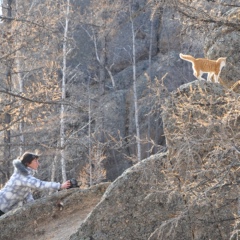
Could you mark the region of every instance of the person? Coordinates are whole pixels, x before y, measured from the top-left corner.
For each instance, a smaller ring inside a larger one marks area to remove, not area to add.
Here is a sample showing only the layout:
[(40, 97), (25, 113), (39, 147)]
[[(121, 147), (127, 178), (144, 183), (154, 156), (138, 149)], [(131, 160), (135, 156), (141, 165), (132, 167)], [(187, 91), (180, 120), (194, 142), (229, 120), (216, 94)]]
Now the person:
[(33, 176), (34, 171), (38, 169), (39, 165), (39, 156), (35, 154), (29, 152), (25, 152), (21, 157), (13, 161), (14, 171), (13, 175), (11, 176), (9, 180), (6, 184), (0, 191), (0, 216), (10, 211), (11, 210), (24, 205), (26, 203), (34, 201), (34, 199), (31, 190), (34, 189), (41, 189), (39, 190), (47, 189), (56, 190), (65, 189), (69, 188), (71, 184), (69, 180), (61, 184), (56, 182), (52, 182), (42, 181), (34, 177)]

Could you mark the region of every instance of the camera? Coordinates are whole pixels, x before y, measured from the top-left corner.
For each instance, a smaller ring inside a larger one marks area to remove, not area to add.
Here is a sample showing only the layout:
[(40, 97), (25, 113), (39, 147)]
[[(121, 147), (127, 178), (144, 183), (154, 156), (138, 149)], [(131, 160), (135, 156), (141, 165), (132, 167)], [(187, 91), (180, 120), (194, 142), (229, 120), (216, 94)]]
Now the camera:
[(71, 184), (69, 188), (79, 188), (79, 186), (77, 180), (75, 178), (71, 178), (73, 179), (70, 179), (70, 182)]

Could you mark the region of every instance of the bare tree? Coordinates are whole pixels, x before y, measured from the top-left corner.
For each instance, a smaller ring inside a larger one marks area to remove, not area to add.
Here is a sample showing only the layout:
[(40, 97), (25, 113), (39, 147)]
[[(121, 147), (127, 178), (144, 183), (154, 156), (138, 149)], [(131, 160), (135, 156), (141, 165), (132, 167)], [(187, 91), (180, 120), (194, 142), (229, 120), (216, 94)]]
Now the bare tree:
[[(11, 146), (10, 148), (11, 140), (11, 132), (9, 127), (8, 127), (11, 123), (12, 119), (10, 111), (11, 107), (11, 102), (13, 101), (13, 97), (8, 95), (5, 95), (6, 99), (4, 102), (4, 109), (5, 115), (4, 120), (4, 124), (6, 127), (4, 131), (4, 149), (3, 158), (6, 163), (5, 164), (6, 167), (4, 172), (5, 176), (5, 180), (9, 180), (8, 179), (10, 175), (10, 167), (9, 169), (10, 164), (9, 160), (11, 157)], [(6, 60), (5, 67), (4, 71), (6, 72), (4, 78), (5, 86), (8, 91), (11, 91), (13, 87), (13, 57), (11, 54)], [(8, 48), (11, 52), (13, 49), (12, 25), (12, 20), (8, 20), (7, 20), (5, 23), (6, 32), (8, 37), (10, 41), (8, 47)], [(14, 8), (14, 4), (11, 0), (7, 0), (5, 3), (7, 7), (5, 11), (6, 11), (6, 14), (7, 18), (11, 19), (13, 16), (12, 9)]]
[[(64, 28), (63, 45), (63, 57), (62, 76), (62, 100), (65, 100), (66, 96), (66, 89), (67, 61), (68, 50), (67, 46), (68, 42), (68, 34), (69, 28), (68, 30), (69, 21), (70, 1), (68, 0), (67, 3), (65, 13), (65, 24)], [(60, 150), (61, 155), (61, 159), (62, 175), (63, 181), (66, 181), (67, 178), (66, 173), (65, 151), (64, 147), (65, 143), (65, 113), (66, 115), (65, 111), (64, 104), (61, 104), (60, 123), (60, 146), (61, 152)]]
[(108, 77), (111, 81), (112, 86), (106, 86), (109, 88), (114, 90), (116, 89), (116, 85), (112, 69), (115, 63), (110, 61), (109, 57), (109, 48), (108, 44), (111, 39), (116, 33), (119, 27), (116, 23), (117, 23), (117, 19), (122, 12), (124, 12), (126, 7), (123, 1), (119, 0), (110, 1), (108, 0), (101, 0), (97, 2), (92, 1), (90, 9), (89, 8), (90, 14), (86, 15), (82, 25), (82, 26), (89, 36), (94, 46), (96, 64), (94, 68), (97, 73), (100, 91), (100, 95), (104, 93), (106, 87), (105, 85)]
[(133, 76), (133, 94), (134, 98), (135, 116), (136, 135), (137, 151), (137, 157), (138, 161), (141, 161), (141, 145), (140, 130), (138, 112), (138, 105), (137, 86), (136, 67), (136, 45), (135, 41), (136, 35), (135, 37), (136, 32), (135, 32), (133, 15), (132, 6), (132, 1), (130, 1), (129, 6), (129, 10), (131, 26), (132, 34), (132, 58)]
[[(2, 113), (6, 116), (6, 121), (1, 127), (0, 132), (6, 132), (4, 140), (8, 149), (2, 157), (6, 161), (10, 162), (11, 159), (20, 155), (25, 149), (34, 150), (39, 144), (39, 139), (35, 138), (35, 134), (40, 124), (40, 118), (42, 122), (46, 116), (42, 118), (44, 111), (53, 110), (50, 105), (58, 104), (59, 101), (56, 82), (52, 84), (56, 78), (51, 75), (54, 70), (54, 65), (48, 64), (49, 63), (44, 56), (49, 46), (48, 42), (41, 41), (49, 36), (45, 35), (47, 27), (44, 22), (37, 24), (37, 18), (40, 23), (39, 13), (46, 7), (33, 2), (31, 5), (24, 4), (19, 0), (17, 1), (4, 1), (3, 8), (3, 15), (1, 16), (2, 38), (0, 44), (1, 52), (2, 50), (1, 72), (6, 71), (6, 77), (0, 86), (0, 95), (1, 103), (6, 106)], [(4, 172), (6, 173), (11, 171), (10, 164)], [(9, 99), (9, 106), (7, 107), (6, 99)], [(31, 14), (35, 9), (37, 14)], [(46, 81), (52, 77), (52, 81)], [(55, 21), (53, 15), (51, 20)], [(48, 30), (52, 31), (51, 26)], [(32, 7), (35, 3), (35, 8)], [(42, 50), (37, 52), (40, 48)]]

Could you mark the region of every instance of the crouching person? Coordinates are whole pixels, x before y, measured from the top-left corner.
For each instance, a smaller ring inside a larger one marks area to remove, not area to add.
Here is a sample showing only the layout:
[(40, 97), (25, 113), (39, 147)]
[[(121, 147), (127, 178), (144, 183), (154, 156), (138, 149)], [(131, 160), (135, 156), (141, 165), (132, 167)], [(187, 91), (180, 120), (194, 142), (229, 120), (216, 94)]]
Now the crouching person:
[(4, 187), (0, 191), (0, 216), (9, 211), (16, 208), (21, 206), (26, 203), (34, 201), (31, 191), (33, 189), (39, 189), (41, 190), (46, 189), (57, 190), (69, 188), (71, 184), (70, 181), (66, 181), (66, 182), (62, 184), (55, 182), (50, 182), (42, 181), (36, 178), (32, 175), (34, 171), (38, 169), (39, 163), (39, 156), (28, 152), (25, 152), (20, 158), (13, 161), (14, 171), (13, 175), (11, 177)]

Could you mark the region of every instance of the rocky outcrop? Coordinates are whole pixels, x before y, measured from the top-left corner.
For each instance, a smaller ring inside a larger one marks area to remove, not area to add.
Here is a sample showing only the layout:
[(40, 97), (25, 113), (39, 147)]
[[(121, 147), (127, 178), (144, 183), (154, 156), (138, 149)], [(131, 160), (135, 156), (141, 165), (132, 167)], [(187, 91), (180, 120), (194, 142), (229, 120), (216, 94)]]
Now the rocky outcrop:
[(239, 174), (238, 165), (240, 140), (239, 135), (239, 95), (222, 87), (221, 85), (204, 81), (196, 81), (182, 86), (168, 98), (163, 108), (164, 129), (167, 141), (168, 153), (155, 155), (137, 164), (126, 171), (110, 185), (99, 203), (96, 207), (81, 225), (78, 231), (69, 238), (73, 240), (94, 239), (98, 240), (113, 239), (144, 239), (165, 239), (178, 239), (182, 240), (203, 239), (229, 239), (234, 234), (234, 224), (237, 224), (238, 202), (238, 184)]
[[(182, 32), (182, 24), (180, 20), (179, 15), (173, 7), (169, 7), (164, 4), (156, 10), (153, 21), (150, 21), (150, 17), (153, 12), (153, 6), (150, 6), (146, 0), (138, 0), (134, 6), (134, 26), (136, 33), (136, 60), (137, 92), (139, 107), (138, 111), (139, 115), (141, 139), (145, 142), (146, 136), (150, 134), (150, 138), (155, 141), (152, 145), (150, 141), (142, 144), (142, 160), (150, 155), (148, 153), (153, 147), (158, 148), (165, 147), (160, 112), (157, 112), (151, 119), (151, 125), (148, 117), (152, 109), (152, 104), (147, 104), (151, 101), (148, 94), (149, 90), (149, 82), (146, 76), (146, 72), (151, 77), (153, 89), (158, 87), (153, 83), (156, 77), (160, 82), (164, 75), (164, 83), (169, 91), (174, 91), (177, 87), (194, 79), (190, 64), (182, 62), (179, 56), (179, 51), (188, 54), (190, 49), (193, 55), (203, 54), (203, 36), (198, 35), (197, 31), (186, 32)], [(129, 14), (127, 10), (123, 13), (119, 13), (118, 17), (112, 19), (114, 28), (109, 30), (109, 34), (106, 37), (106, 48), (106, 65), (111, 71), (115, 84), (115, 89), (113, 89), (112, 79), (106, 72), (105, 85), (105, 94), (96, 99), (96, 103), (93, 103), (94, 120), (93, 127), (95, 136), (99, 136), (98, 140), (102, 143), (107, 142), (109, 147), (104, 151), (104, 168), (106, 171), (106, 179), (110, 181), (114, 180), (126, 169), (133, 164), (129, 159), (136, 159), (136, 146), (135, 139), (136, 131), (134, 111), (135, 112), (132, 87), (133, 83), (132, 50), (132, 42), (131, 21), (129, 21)], [(76, 55), (76, 63), (81, 59), (81, 64), (83, 68), (83, 72), (93, 64), (93, 60), (95, 55), (92, 40), (83, 28), (79, 27), (76, 35), (80, 36), (76, 41), (79, 51)], [(91, 94), (99, 95), (99, 89), (96, 85), (96, 81), (91, 81)], [(114, 147), (122, 144), (117, 144), (110, 142), (113, 138), (117, 141), (124, 139), (121, 150)], [(88, 7), (88, 1), (83, 0), (84, 9)], [(151, 63), (149, 60), (150, 46), (151, 44)], [(101, 48), (99, 45), (99, 54), (101, 54)], [(90, 74), (87, 72), (87, 80)], [(147, 129), (150, 124), (151, 130)]]
[[(204, 1), (192, 0), (190, 4), (189, 1), (184, 1), (185, 3), (184, 8), (180, 8), (184, 13), (192, 18), (185, 18), (185, 23), (191, 26), (195, 25), (194, 29), (200, 28), (204, 31), (198, 31), (197, 34), (204, 36), (203, 48), (205, 57), (207, 58), (216, 60), (220, 57), (227, 57), (227, 63), (226, 67), (222, 69), (220, 83), (224, 86), (228, 88), (232, 88), (236, 92), (240, 92), (240, 79), (239, 75), (240, 59), (239, 52), (240, 48), (239, 41), (240, 34), (239, 33), (239, 25), (240, 21), (239, 16), (240, 12), (239, 7), (239, 0), (223, 0), (219, 2), (215, 1)], [(237, 81), (238, 83), (234, 85)]]
[[(231, 8), (229, 3), (225, 3), (220, 9), (219, 15), (220, 19), (224, 19), (229, 24), (223, 25), (212, 30), (210, 36), (206, 39), (205, 52), (207, 56), (211, 59), (215, 59), (220, 56), (227, 57), (227, 63), (226, 68), (223, 69), (221, 76), (221, 83), (225, 86), (230, 88), (233, 87), (233, 91), (240, 92), (240, 79), (239, 75), (240, 61), (240, 57), (239, 53), (240, 49), (239, 38), (240, 38), (239, 27), (240, 20), (239, 19), (240, 10), (236, 7), (235, 8)], [(232, 6), (237, 6), (238, 1), (231, 1)], [(234, 84), (239, 81), (239, 83), (234, 86)]]
[(233, 91), (229, 91), (219, 84), (203, 81), (195, 81), (181, 87), (170, 95), (163, 107), (163, 116), (165, 136), (167, 140), (168, 152), (154, 155), (140, 162), (127, 170), (111, 184), (107, 183), (98, 185), (85, 190), (77, 189), (72, 189), (61, 191), (51, 196), (40, 199), (24, 207), (8, 213), (0, 218), (1, 239), (7, 240), (14, 239), (30, 240), (34, 238), (41, 240), (45, 239), (64, 240), (69, 239), (74, 240), (137, 239), (150, 240), (161, 239), (167, 240), (178, 239), (182, 240), (219, 239), (238, 239), (238, 232), (240, 224), (238, 219), (239, 205), (239, 156), (240, 152), (239, 123), (239, 95)]
[[(220, 27), (215, 25), (209, 27), (208, 35), (192, 27), (183, 27), (175, 10), (170, 8), (165, 8), (160, 10), (160, 15), (154, 20), (153, 55), (151, 70), (152, 78), (157, 77), (160, 83), (163, 76), (167, 73), (164, 83), (169, 92), (174, 91), (150, 122), (152, 127), (152, 139), (158, 139), (154, 144), (160, 144), (163, 133), (158, 128), (161, 124), (156, 124), (156, 119), (163, 118), (165, 135), (169, 152), (155, 155), (142, 161), (126, 171), (111, 184), (101, 199), (107, 184), (103, 188), (98, 186), (87, 190), (72, 190), (39, 200), (34, 203), (0, 218), (1, 239), (19, 238), (29, 240), (33, 236), (39, 239), (50, 238), (47, 226), (51, 223), (69, 222), (74, 211), (81, 219), (78, 231), (68, 228), (68, 235), (61, 237), (71, 236), (70, 240), (141, 239), (172, 239), (188, 240), (205, 239), (236, 239), (239, 227), (238, 216), (239, 153), (240, 149), (239, 126), (239, 95), (228, 88), (238, 80), (239, 56), (239, 32), (224, 26)], [(134, 113), (131, 88), (132, 84), (132, 69), (127, 52), (122, 50), (131, 45), (130, 23), (126, 22), (108, 43), (107, 63), (113, 66), (113, 74), (117, 88), (113, 91), (110, 79), (106, 79), (106, 94), (98, 98), (94, 106), (96, 132), (100, 128), (114, 138), (120, 135), (123, 140), (130, 135), (134, 136)], [(150, 13), (141, 12), (135, 22), (139, 30), (137, 37), (137, 94), (139, 98), (139, 114), (141, 121), (141, 134), (145, 139), (147, 126), (147, 115), (152, 107), (147, 100), (148, 80), (145, 74), (150, 72), (148, 56), (150, 30), (150, 21), (145, 21)], [(228, 56), (228, 63), (221, 75), (221, 85), (204, 81), (196, 81), (181, 85), (194, 79), (190, 64), (179, 60), (179, 52), (199, 57), (203, 56), (204, 38), (205, 40), (205, 57), (215, 59), (221, 56)], [(126, 142), (120, 150), (111, 148), (107, 145), (105, 164), (107, 171), (107, 179), (114, 179), (131, 165), (125, 157), (126, 151), (130, 157), (135, 151), (129, 147), (129, 142)], [(238, 20), (238, 11), (229, 7), (239, 1), (221, 1), (222, 5), (217, 8), (211, 8), (217, 1), (204, 1), (192, 0), (192, 6), (212, 12), (218, 9), (221, 18), (225, 13), (229, 18)], [(85, 31), (80, 28), (78, 45), (81, 50), (75, 57), (82, 60), (84, 66), (92, 62), (94, 50)], [(86, 219), (87, 213), (79, 214), (98, 204)], [(63, 201), (65, 206), (61, 212), (58, 205), (59, 199)], [(146, 1), (139, 1), (139, 10)], [(156, 84), (155, 89), (162, 87)], [(83, 2), (88, 5), (89, 0)], [(147, 152), (143, 147), (145, 156)]]
[(98, 202), (105, 191), (109, 183), (103, 183), (84, 190), (75, 188), (61, 191), (47, 197), (37, 200), (31, 204), (28, 204), (21, 208), (9, 212), (0, 217), (0, 240), (11, 240), (15, 239), (28, 240), (36, 239), (41, 240), (49, 239), (54, 240), (66, 240), (71, 235), (72, 231), (76, 231), (76, 223), (80, 224), (85, 219), (87, 215)]

